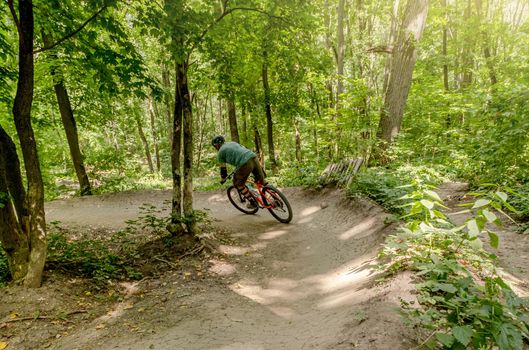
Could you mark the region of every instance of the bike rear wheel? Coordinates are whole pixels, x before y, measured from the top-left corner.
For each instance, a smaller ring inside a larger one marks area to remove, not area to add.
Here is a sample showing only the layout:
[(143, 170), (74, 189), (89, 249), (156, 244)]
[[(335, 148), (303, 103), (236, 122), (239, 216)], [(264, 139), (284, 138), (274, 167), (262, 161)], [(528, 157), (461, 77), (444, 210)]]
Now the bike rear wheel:
[(293, 214), (290, 204), (284, 194), (276, 188), (267, 184), (262, 191), (264, 195), (264, 199), (267, 205), (270, 206), (269, 211), (272, 216), (282, 223), (288, 223), (292, 220)]
[(232, 204), (236, 208), (240, 211), (246, 214), (255, 214), (259, 209), (257, 206), (255, 209), (251, 209), (247, 208), (248, 200), (238, 191), (236, 187), (232, 185), (228, 188), (227, 192), (228, 198)]

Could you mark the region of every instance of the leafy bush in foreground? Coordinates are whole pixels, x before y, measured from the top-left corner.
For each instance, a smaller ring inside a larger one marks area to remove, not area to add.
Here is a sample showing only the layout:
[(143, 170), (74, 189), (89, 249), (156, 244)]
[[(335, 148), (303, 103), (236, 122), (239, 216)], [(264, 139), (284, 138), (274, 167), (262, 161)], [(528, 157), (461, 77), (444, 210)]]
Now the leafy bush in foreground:
[[(420, 347), (451, 349), (491, 349), (495, 346), (501, 350), (522, 349), (524, 340), (529, 340), (529, 300), (518, 297), (498, 274), (494, 266), (495, 256), (484, 250), (480, 234), (488, 224), (498, 224), (499, 220), (493, 211), (500, 210), (506, 203), (507, 195), (500, 191), (487, 193), (473, 204), (470, 210), (473, 215), (464, 225), (457, 227), (448, 222), (446, 216), (438, 209), (443, 206), (439, 197), (426, 187), (416, 186), (416, 190), (406, 197), (410, 221), (394, 235), (389, 236), (379, 256), (386, 262), (385, 267), (386, 271), (394, 272), (405, 269), (415, 271), (420, 281), (416, 286), (418, 293), (417, 298), (418, 306), (411, 302), (402, 301), (402, 313), (410, 324), (421, 329), (424, 333)], [(493, 231), (487, 231), (491, 246), (495, 248), (499, 244), (498, 237)]]

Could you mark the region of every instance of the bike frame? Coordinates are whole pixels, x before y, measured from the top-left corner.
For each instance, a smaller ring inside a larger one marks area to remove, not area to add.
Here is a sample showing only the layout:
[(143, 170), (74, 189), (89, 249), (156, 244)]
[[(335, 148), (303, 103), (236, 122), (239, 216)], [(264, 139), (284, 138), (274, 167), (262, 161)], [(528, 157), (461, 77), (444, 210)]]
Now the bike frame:
[[(267, 205), (263, 199), (264, 198), (263, 187), (265, 186), (252, 180), (248, 178), (245, 184), (245, 185), (249, 183), (255, 186), (256, 187), (259, 194), (259, 197), (255, 197), (251, 190), (250, 192), (258, 204), (259, 207), (263, 209), (273, 209), (273, 205)], [(230, 180), (233, 176), (234, 172), (232, 172), (225, 178)], [(239, 195), (242, 200), (243, 195), (238, 191)]]
[[(250, 192), (254, 198), (257, 202), (260, 208), (266, 209), (270, 209), (274, 207), (273, 206), (265, 204), (264, 199), (263, 201), (264, 195), (263, 190), (262, 190), (264, 186), (261, 184), (254, 181), (248, 179), (246, 183), (250, 183), (256, 187), (259, 194), (259, 196), (258, 197), (254, 196), (252, 192), (250, 190)], [(239, 193), (240, 197), (243, 194)]]

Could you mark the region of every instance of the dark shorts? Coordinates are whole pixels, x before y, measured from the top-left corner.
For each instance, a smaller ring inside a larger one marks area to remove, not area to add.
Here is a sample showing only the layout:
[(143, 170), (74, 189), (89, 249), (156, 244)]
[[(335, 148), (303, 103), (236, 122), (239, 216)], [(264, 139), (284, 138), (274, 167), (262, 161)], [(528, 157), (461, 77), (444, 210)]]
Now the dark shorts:
[(251, 172), (254, 175), (255, 181), (264, 184), (265, 174), (263, 169), (258, 161), (256, 157), (252, 158), (236, 171), (233, 178), (233, 184), (239, 188), (244, 186)]

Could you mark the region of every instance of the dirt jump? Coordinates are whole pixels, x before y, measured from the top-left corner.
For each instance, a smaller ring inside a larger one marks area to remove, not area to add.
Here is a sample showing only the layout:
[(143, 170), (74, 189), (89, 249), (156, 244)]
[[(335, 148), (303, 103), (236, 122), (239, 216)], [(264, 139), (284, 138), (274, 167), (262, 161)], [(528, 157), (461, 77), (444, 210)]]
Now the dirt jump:
[[(377, 271), (373, 265), (379, 245), (395, 226), (384, 223), (387, 216), (380, 207), (367, 200), (348, 200), (340, 190), (317, 192), (299, 189), (286, 189), (285, 193), (291, 202), (295, 216), (290, 224), (280, 224), (267, 212), (262, 210), (254, 215), (246, 215), (236, 210), (228, 201), (224, 191), (195, 193), (195, 208), (205, 210), (216, 229), (225, 233), (230, 238), (227, 244), (220, 244), (217, 248), (221, 254), (211, 258), (201, 279), (192, 279), (185, 275), (168, 273), (159, 279), (130, 284), (131, 294), (102, 316), (81, 327), (75, 328), (52, 343), (49, 348), (58, 350), (89, 349), (256, 349), (408, 349), (414, 340), (405, 336), (407, 330), (396, 313), (400, 297), (411, 299), (409, 276), (403, 275), (390, 281), (379, 283)], [(169, 191), (137, 191), (55, 201), (47, 205), (47, 221), (84, 230), (117, 230), (124, 227), (126, 221), (137, 218), (141, 206), (147, 203), (162, 209), (170, 198)]]
[[(40, 290), (7, 288), (0, 303), (0, 336), (8, 345), (7, 349), (99, 350), (110, 349), (270, 350), (283, 349), (408, 349), (416, 347), (414, 331), (406, 327), (397, 312), (401, 298), (408, 301), (415, 300), (411, 274), (403, 273), (385, 281), (375, 266), (377, 253), (385, 237), (398, 227), (378, 205), (366, 199), (347, 199), (343, 191), (332, 189), (317, 191), (292, 188), (284, 190), (295, 212), (291, 224), (280, 224), (264, 209), (253, 215), (245, 215), (231, 206), (224, 191), (195, 193), (195, 208), (206, 211), (211, 222), (210, 234), (216, 238), (215, 251), (183, 265), (176, 261), (165, 261), (171, 268), (139, 281), (122, 283), (119, 295), (88, 296), (82, 280), (51, 273)], [(145, 190), (53, 201), (46, 205), (47, 221), (52, 225), (57, 223), (82, 237), (104, 235), (124, 229), (127, 221), (137, 219), (146, 204), (163, 216), (168, 214), (171, 193), (167, 191)], [(516, 289), (526, 293), (529, 274), (526, 266), (529, 237), (504, 230), (497, 254), (508, 278)], [(449, 185), (439, 192), (453, 204), (458, 202), (466, 189)]]

